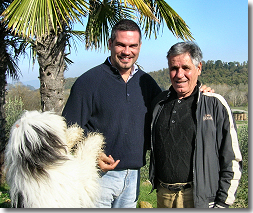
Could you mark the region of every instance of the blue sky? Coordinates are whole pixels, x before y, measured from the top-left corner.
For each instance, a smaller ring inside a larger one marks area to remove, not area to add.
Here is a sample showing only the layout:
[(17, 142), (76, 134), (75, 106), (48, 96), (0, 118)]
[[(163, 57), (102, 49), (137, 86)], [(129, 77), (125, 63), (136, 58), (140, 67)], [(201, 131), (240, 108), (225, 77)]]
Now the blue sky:
[[(248, 1), (244, 0), (166, 0), (169, 5), (182, 17), (190, 28), (196, 43), (199, 45), (203, 53), (203, 60), (221, 60), (225, 62), (237, 61), (241, 63), (248, 60)], [(143, 38), (143, 42), (139, 58), (137, 62), (141, 65), (146, 72), (155, 71), (165, 68), (167, 68), (166, 53), (172, 45), (183, 40), (175, 38), (165, 25), (164, 26), (155, 40), (153, 35), (150, 40)], [(69, 57), (75, 63), (68, 67), (68, 69), (65, 73), (65, 78), (79, 76), (89, 69), (99, 64), (104, 62), (105, 58), (111, 53), (104, 49), (97, 51), (85, 50), (84, 46), (79, 43), (77, 53), (74, 49)], [(23, 76), (19, 78), (21, 82), (25, 82), (33, 80), (38, 80), (39, 73), (37, 63), (33, 70), (29, 64), (29, 59), (20, 59), (19, 66)], [(8, 79), (8, 83), (13, 83), (12, 80)]]

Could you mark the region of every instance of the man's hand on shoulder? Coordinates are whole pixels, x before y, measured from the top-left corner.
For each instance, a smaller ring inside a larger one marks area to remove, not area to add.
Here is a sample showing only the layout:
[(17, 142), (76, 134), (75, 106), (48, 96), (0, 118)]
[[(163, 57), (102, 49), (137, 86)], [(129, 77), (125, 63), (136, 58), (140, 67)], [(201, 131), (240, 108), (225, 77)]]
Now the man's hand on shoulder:
[(200, 91), (204, 93), (207, 92), (214, 93), (215, 92), (213, 88), (212, 90), (211, 87), (207, 87), (206, 85), (201, 85), (200, 90)]

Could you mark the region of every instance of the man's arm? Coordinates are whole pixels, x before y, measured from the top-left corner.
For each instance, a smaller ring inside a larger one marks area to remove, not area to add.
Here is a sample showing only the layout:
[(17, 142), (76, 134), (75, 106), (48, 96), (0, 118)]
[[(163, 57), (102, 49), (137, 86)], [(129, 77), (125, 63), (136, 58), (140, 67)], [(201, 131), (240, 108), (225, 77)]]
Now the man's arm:
[(91, 116), (92, 112), (92, 91), (89, 87), (88, 83), (85, 83), (84, 79), (80, 79), (78, 78), (74, 84), (71, 89), (71, 91), (63, 111), (62, 116), (66, 118), (67, 125), (72, 125), (77, 123), (84, 131), (86, 133), (91, 130), (87, 129), (85, 125), (87, 124)]
[(227, 207), (233, 204), (241, 176), (242, 170), (242, 158), (240, 150), (239, 145), (236, 129), (236, 124), (231, 111), (227, 103), (223, 97), (219, 97), (222, 104), (223, 109), (219, 116), (220, 120), (216, 122), (222, 123), (222, 127), (216, 131), (221, 131), (220, 134), (222, 138), (218, 138), (218, 140), (221, 140), (221, 145), (219, 151), (220, 173), (219, 189), (217, 193), (216, 200), (215, 208), (223, 207)]

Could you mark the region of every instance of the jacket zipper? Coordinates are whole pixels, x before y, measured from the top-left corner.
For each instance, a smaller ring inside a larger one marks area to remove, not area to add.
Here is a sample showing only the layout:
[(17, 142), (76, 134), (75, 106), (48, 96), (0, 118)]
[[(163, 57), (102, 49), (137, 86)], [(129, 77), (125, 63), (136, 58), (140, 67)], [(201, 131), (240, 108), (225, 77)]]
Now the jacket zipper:
[(195, 200), (196, 194), (196, 190), (195, 177), (194, 179), (195, 173), (195, 169), (194, 171), (195, 166), (196, 158), (195, 160), (196, 156), (196, 149), (195, 151), (197, 144), (197, 139), (198, 127), (198, 123), (197, 114), (199, 102), (200, 96), (200, 92), (199, 90), (198, 95), (197, 105), (195, 117), (196, 119), (196, 135), (195, 142), (194, 153), (193, 160), (194, 158), (193, 167), (193, 194), (194, 208), (196, 205), (196, 198)]

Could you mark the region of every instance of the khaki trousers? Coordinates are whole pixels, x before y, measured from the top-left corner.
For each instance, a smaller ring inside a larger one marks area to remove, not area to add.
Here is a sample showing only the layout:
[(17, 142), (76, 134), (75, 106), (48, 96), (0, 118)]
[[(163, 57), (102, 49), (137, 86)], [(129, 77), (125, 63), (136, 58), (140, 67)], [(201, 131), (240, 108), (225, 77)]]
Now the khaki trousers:
[(194, 208), (193, 193), (193, 187), (185, 189), (182, 190), (177, 192), (173, 191), (171, 191), (168, 189), (164, 188), (159, 184), (157, 188), (157, 208)]

